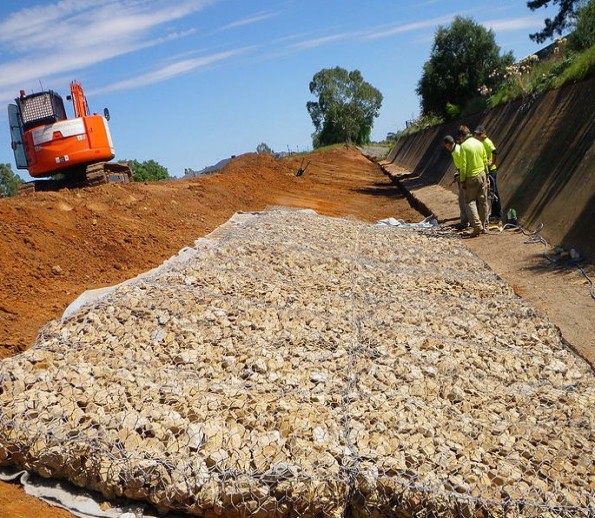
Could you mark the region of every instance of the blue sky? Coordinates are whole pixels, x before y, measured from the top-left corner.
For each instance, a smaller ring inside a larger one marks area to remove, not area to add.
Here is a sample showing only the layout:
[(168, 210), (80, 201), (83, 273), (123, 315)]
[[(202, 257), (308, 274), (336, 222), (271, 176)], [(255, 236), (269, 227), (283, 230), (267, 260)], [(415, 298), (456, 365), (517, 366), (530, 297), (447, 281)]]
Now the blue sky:
[[(91, 111), (101, 113), (106, 106), (111, 112), (110, 127), (118, 159), (156, 160), (174, 176), (182, 176), (185, 168), (199, 170), (230, 156), (254, 151), (262, 141), (275, 151), (310, 151), (313, 125), (306, 109), (306, 102), (316, 100), (309, 92), (308, 85), (316, 71), (337, 66), (362, 72), (363, 78), (383, 93), (384, 101), (372, 132), (372, 140), (381, 140), (389, 133), (405, 127), (405, 121), (419, 116), (419, 99), (415, 93), (424, 62), (428, 60), (437, 26), (448, 26), (456, 15), (466, 16), (493, 30), (502, 52), (511, 51), (519, 59), (539, 49), (527, 36), (542, 27), (544, 18), (555, 14), (553, 9), (531, 12), (523, 0), (502, 0), (498, 2), (417, 0), (97, 0), (2, 0), (0, 7), (0, 102), (6, 107), (22, 89), (28, 92), (51, 89), (66, 97), (71, 79), (82, 82)], [(31, 178), (14, 164), (5, 108), (0, 110), (0, 162), (9, 163), (23, 179)]]

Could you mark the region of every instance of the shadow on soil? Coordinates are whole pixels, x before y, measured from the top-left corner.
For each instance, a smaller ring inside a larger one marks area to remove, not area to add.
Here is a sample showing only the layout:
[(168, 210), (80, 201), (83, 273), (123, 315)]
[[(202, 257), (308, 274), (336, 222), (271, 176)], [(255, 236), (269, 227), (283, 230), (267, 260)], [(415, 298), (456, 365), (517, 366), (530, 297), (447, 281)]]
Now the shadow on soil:
[(377, 183), (375, 187), (360, 189), (354, 189), (354, 191), (360, 194), (364, 194), (374, 196), (395, 196), (400, 199), (404, 199), (405, 197), (402, 188), (401, 188), (394, 184)]

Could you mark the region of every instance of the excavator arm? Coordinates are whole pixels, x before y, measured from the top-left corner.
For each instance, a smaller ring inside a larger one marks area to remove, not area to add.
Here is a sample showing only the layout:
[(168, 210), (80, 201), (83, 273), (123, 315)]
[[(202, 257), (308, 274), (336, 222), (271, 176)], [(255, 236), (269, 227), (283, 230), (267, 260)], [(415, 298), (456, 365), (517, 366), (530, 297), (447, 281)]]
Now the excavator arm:
[(70, 85), (70, 89), (71, 93), (70, 98), (73, 104), (75, 117), (85, 117), (90, 114), (86, 97), (83, 90), (82, 85), (77, 81), (72, 81)]

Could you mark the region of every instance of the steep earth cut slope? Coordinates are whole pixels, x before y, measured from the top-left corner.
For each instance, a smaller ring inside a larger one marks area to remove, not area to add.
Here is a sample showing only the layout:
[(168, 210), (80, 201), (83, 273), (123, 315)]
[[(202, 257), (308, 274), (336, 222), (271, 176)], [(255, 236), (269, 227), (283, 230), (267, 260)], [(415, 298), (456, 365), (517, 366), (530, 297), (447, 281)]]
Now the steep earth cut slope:
[[(595, 77), (589, 80), (548, 92), (535, 98), (516, 101), (468, 118), (429, 129), (401, 139), (391, 151), (387, 162), (404, 168), (413, 173), (413, 179), (417, 179), (417, 187), (430, 183), (437, 183), (453, 191), (451, 159), (443, 149), (443, 137), (448, 134), (455, 135), (459, 124), (464, 123), (473, 130), (478, 124), (483, 124), (498, 150), (498, 185), (504, 209), (514, 208), (524, 226), (533, 230), (543, 223), (543, 234), (550, 243), (576, 249), (591, 261), (595, 260), (595, 234), (591, 226), (595, 217)], [(416, 184), (410, 181), (411, 188), (416, 189)]]

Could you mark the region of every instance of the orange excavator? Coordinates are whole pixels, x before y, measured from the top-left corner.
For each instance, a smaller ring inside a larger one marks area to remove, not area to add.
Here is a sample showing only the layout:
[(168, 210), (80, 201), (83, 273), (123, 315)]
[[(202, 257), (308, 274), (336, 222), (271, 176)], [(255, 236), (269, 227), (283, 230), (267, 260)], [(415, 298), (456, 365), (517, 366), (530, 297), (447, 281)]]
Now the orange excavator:
[(83, 89), (79, 82), (73, 81), (70, 86), (70, 95), (66, 98), (73, 102), (74, 118), (67, 118), (62, 96), (51, 90), (28, 94), (21, 90), (19, 97), (15, 99), (16, 104), (8, 104), (8, 112), (12, 144), (17, 169), (28, 169), (29, 175), (36, 179), (21, 186), (21, 192), (29, 192), (39, 190), (55, 190), (66, 187), (78, 187), (115, 182), (129, 182), (132, 178), (132, 171), (127, 164), (109, 162), (115, 155), (108, 124), (109, 113), (106, 108), (103, 115), (90, 113)]

